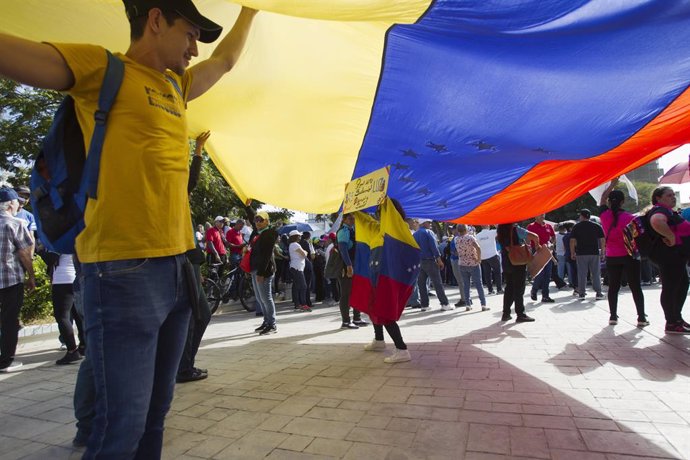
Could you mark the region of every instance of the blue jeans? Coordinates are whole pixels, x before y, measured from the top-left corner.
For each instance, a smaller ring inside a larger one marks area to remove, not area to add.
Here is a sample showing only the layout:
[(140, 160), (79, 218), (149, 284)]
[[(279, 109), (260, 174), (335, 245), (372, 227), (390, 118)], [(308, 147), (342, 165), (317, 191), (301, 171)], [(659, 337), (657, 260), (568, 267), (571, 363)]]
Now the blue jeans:
[(459, 265), (460, 273), (462, 277), (467, 306), (468, 305), (472, 305), (470, 294), (470, 284), (471, 280), (474, 281), (474, 285), (477, 290), (481, 306), (486, 306), (486, 302), (482, 282), (481, 270), (480, 265), (472, 266), (467, 266)]
[(268, 325), (275, 325), (276, 321), (276, 310), (272, 292), (274, 274), (269, 277), (264, 277), (262, 282), (257, 280), (257, 275), (256, 271), (252, 271), (251, 274), (253, 286), (257, 303), (263, 313), (264, 323)]
[[(94, 381), (93, 371), (89, 357), (89, 348), (87, 343), (85, 358), (80, 364), (76, 380), (73, 398), (73, 402), (77, 429), (75, 440), (81, 443), (86, 444), (92, 430), (92, 425), (95, 414), (94, 406), (95, 407), (96, 392)], [(84, 318), (83, 296), (82, 287), (83, 281), (80, 272), (75, 279), (73, 286), (75, 308), (80, 316)]]
[(172, 400), (176, 374), (187, 334), (191, 309), (183, 265), (186, 256), (182, 255), (145, 259), (136, 259), (82, 264), (83, 284), (83, 297), (89, 360), (92, 366), (96, 393), (95, 415), (84, 459), (159, 459), (161, 455), (164, 420)]
[(418, 285), (421, 298), (421, 305), (424, 309), (429, 307), (429, 299), (427, 285), (427, 280), (430, 279), (434, 287), (438, 299), (441, 305), (448, 305), (448, 300), (446, 296), (441, 278), (440, 269), (435, 260), (431, 259), (421, 259), (421, 268), (417, 285)]
[(541, 290), (543, 298), (549, 298), (549, 285), (551, 277), (553, 262), (552, 260), (549, 260), (541, 272), (534, 278), (531, 290), (532, 293), (536, 293)]
[(307, 305), (307, 286), (303, 271), (298, 270), (294, 268), (290, 268), (290, 272), (292, 276), (293, 283), (292, 284), (292, 295), (293, 301), (295, 308), (299, 308), (303, 306)]

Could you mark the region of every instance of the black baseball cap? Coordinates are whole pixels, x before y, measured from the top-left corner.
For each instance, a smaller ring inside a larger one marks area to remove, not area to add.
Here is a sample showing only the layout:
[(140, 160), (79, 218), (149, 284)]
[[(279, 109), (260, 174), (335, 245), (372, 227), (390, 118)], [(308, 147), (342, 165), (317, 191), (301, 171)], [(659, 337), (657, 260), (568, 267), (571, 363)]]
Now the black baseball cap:
[(204, 16), (198, 11), (191, 0), (123, 0), (126, 10), (127, 17), (130, 21), (136, 18), (147, 14), (150, 9), (155, 8), (159, 8), (165, 11), (173, 11), (195, 26), (199, 28), (200, 32), (199, 42), (210, 43), (216, 40), (220, 35), (222, 31), (222, 27)]

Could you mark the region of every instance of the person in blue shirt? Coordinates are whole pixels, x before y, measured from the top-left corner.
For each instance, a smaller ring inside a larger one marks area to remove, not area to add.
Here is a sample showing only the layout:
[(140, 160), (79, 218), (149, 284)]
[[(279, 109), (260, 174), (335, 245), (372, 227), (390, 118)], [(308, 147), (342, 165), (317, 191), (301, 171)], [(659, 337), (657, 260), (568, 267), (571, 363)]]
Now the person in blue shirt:
[(415, 232), (413, 236), (421, 250), (421, 268), (418, 280), (418, 287), (421, 297), (421, 310), (426, 311), (429, 307), (429, 296), (427, 286), (427, 279), (430, 279), (432, 283), (443, 310), (447, 310), (451, 309), (443, 287), (440, 271), (444, 266), (439, 249), (438, 249), (436, 237), (431, 230), (431, 220), (420, 221), (420, 228)]
[(24, 207), (28, 201), (30, 194), (30, 189), (26, 186), (19, 186), (14, 189), (18, 196), (19, 196), (18, 200), (20, 207), (15, 217), (25, 221), (27, 223), (27, 227), (32, 236), (37, 229), (35, 219), (32, 213), (28, 212)]
[(354, 223), (355, 225), (355, 218), (353, 214), (348, 213), (343, 215), (343, 226), (337, 231), (337, 240), (339, 252), (345, 268), (338, 278), (340, 290), (340, 307), (342, 322), (341, 328), (346, 329), (357, 329), (361, 326), (367, 326), (369, 323), (361, 319), (361, 313), (357, 309), (353, 308), (352, 322), (350, 322), (350, 307), (349, 302), (352, 289), (353, 266), (355, 258), (355, 251), (356, 245)]

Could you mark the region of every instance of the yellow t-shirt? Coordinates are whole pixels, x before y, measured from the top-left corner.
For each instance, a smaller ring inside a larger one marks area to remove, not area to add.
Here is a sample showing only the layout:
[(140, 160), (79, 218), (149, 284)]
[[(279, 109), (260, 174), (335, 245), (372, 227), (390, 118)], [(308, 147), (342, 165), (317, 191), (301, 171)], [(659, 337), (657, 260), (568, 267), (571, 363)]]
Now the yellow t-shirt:
[[(125, 63), (125, 75), (117, 97), (108, 118), (100, 168), (97, 200), (88, 199), (85, 215), (85, 228), (76, 238), (76, 250), (81, 262), (91, 262), (168, 256), (182, 253), (194, 247), (187, 191), (189, 173), (186, 113), (186, 101), (191, 83), (191, 74), (187, 71), (182, 78), (171, 72), (164, 74), (135, 62), (121, 54), (115, 54)], [(63, 56), (75, 76), (75, 84), (67, 93), (74, 98), (78, 120), (84, 134), (85, 149), (87, 153), (95, 123), (94, 116), (108, 58), (103, 47), (91, 45), (52, 44)], [(182, 99), (166, 75), (174, 77), (184, 95)]]

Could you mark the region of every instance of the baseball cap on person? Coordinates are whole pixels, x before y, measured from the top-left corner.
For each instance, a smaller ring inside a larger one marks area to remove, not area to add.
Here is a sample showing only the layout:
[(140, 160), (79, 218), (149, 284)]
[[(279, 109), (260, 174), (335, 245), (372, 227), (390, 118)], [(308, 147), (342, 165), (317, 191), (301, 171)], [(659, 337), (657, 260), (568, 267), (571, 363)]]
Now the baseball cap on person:
[(15, 187), (14, 190), (19, 196), (24, 195), (29, 196), (31, 193), (29, 187), (28, 187), (24, 185), (22, 185)]
[(18, 200), (18, 194), (12, 189), (6, 187), (2, 187), (1, 189), (0, 187), (0, 202), (8, 202), (14, 200)]
[(257, 217), (261, 218), (261, 219), (266, 221), (270, 221), (270, 217), (268, 213), (265, 211), (261, 211), (257, 213), (256, 216)]
[(300, 236), (303, 234), (297, 230), (291, 230), (288, 235), (289, 237), (296, 236)]
[(227, 220), (224, 218), (226, 217), (221, 216), (217, 216), (214, 220), (214, 222), (218, 222)]
[(150, 9), (155, 8), (159, 8), (166, 11), (174, 11), (190, 23), (199, 28), (200, 32), (199, 41), (206, 43), (210, 43), (216, 40), (220, 35), (223, 27), (205, 17), (199, 12), (191, 0), (123, 0), (126, 10), (127, 17), (131, 21), (136, 18), (147, 14)]
[(590, 210), (584, 208), (580, 210), (579, 213), (582, 216), (588, 218), (592, 215), (591, 214)]

